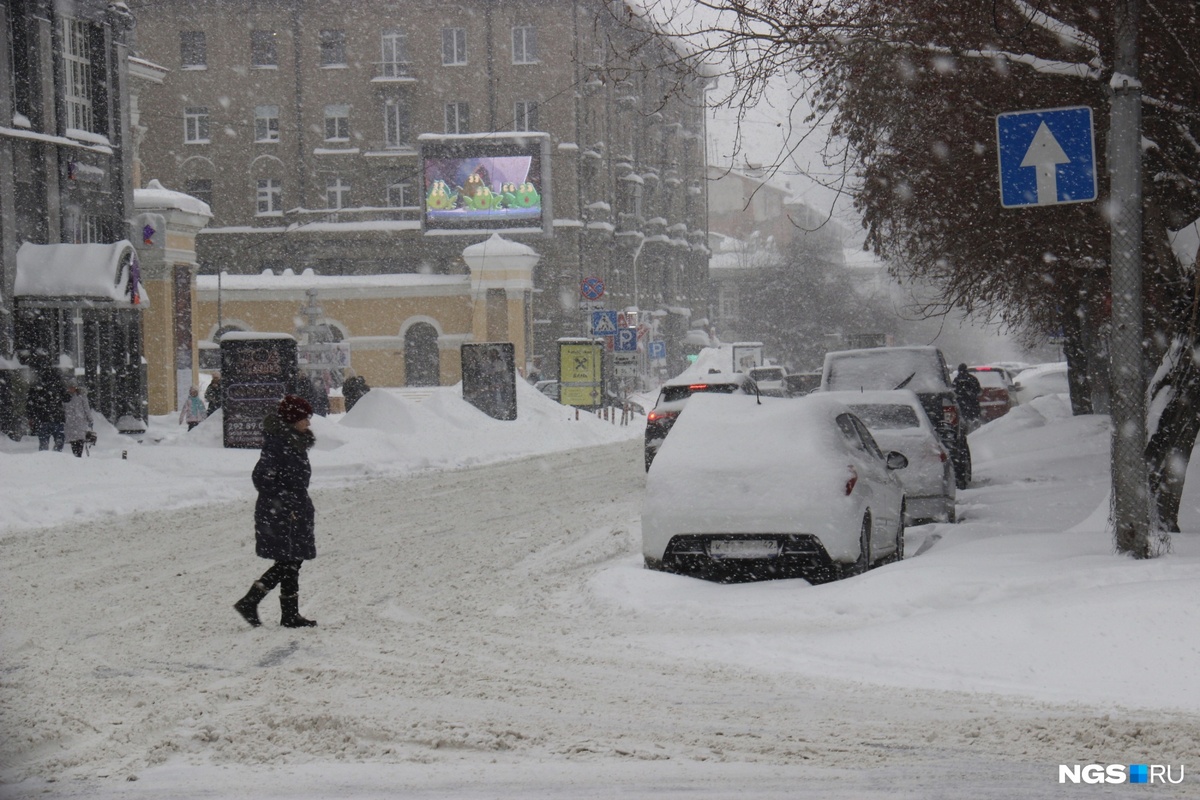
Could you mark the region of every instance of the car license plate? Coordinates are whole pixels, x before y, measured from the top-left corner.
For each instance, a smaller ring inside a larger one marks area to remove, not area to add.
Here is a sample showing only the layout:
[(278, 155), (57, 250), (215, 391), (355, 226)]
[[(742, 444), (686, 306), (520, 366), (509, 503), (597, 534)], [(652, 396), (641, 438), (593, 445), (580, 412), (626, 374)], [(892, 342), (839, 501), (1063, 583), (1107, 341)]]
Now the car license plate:
[(779, 552), (779, 543), (775, 540), (741, 540), (712, 540), (709, 545), (709, 556), (716, 558), (771, 558), (777, 556)]

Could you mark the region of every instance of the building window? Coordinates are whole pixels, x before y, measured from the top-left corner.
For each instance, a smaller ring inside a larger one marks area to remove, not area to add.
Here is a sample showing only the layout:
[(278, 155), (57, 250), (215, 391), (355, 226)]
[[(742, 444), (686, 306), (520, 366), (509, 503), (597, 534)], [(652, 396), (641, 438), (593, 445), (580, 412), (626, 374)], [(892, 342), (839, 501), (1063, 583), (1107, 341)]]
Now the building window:
[(180, 31), (181, 68), (186, 69), (202, 69), (207, 67), (207, 61), (206, 36), (204, 31)]
[(263, 179), (257, 181), (257, 215), (277, 214), (282, 212), (281, 201), (281, 182), (274, 179)]
[(384, 109), (385, 121), (385, 139), (387, 148), (398, 148), (411, 146), (411, 131), (410, 114), (408, 104), (401, 98), (389, 98), (385, 103)]
[(276, 142), (280, 140), (279, 117), (279, 107), (274, 105), (264, 105), (255, 107), (255, 142)]
[(346, 58), (345, 35), (344, 30), (323, 30), (319, 31), (320, 53), (320, 63), (322, 67), (343, 66), (347, 64)]
[(380, 76), (390, 78), (404, 77), (410, 75), (407, 47), (407, 36), (403, 31), (395, 30), (390, 30), (383, 33), (381, 39), (382, 52)]
[(443, 65), (467, 65), (466, 38), (466, 28), (443, 28), (442, 32), (443, 54)]
[(326, 207), (330, 209), (343, 209), (349, 205), (351, 185), (339, 176), (327, 179), (326, 186)]
[(185, 193), (194, 197), (202, 201), (211, 207), (212, 205), (212, 183), (211, 179), (188, 179), (185, 184)]
[(64, 70), (65, 85), (64, 90), (67, 119), (66, 126), (71, 129), (92, 132), (94, 121), (92, 103), (92, 67), (89, 28), (86, 22), (63, 16), (62, 23)]
[(82, 244), (107, 242), (105, 219), (97, 215), (82, 213), (78, 207), (68, 207), (65, 212), (66, 222), (63, 233), (65, 243)]
[(469, 107), (466, 101), (456, 101), (445, 105), (445, 133), (452, 134), (464, 134), (470, 132), (469, 119)]
[(386, 205), (391, 208), (402, 208), (418, 206), (415, 185), (409, 177), (401, 177), (393, 180), (386, 188)]
[(278, 63), (276, 33), (272, 30), (252, 30), (251, 35), (251, 64), (255, 67), (276, 67)]
[(349, 105), (327, 105), (324, 110), (325, 141), (349, 141)]
[(532, 26), (517, 26), (512, 28), (512, 64), (533, 64), (538, 62), (536, 28)]
[(187, 107), (185, 111), (184, 119), (185, 123), (185, 143), (209, 143), (209, 115), (207, 107)]
[(513, 130), (520, 131), (538, 131), (538, 104), (534, 101), (517, 101), (514, 105), (514, 126)]

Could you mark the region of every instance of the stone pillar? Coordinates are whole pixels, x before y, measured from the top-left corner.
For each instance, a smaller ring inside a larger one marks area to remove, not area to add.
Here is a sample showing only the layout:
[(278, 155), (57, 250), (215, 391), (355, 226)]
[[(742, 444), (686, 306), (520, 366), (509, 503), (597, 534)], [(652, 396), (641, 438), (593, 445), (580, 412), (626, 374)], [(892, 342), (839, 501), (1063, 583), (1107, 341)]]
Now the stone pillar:
[[(524, 367), (528, 350), (526, 319), (527, 315), (526, 307), (527, 299), (533, 288), (533, 270), (541, 255), (532, 248), (493, 234), (488, 240), (465, 248), (462, 255), (471, 272), (472, 338), (477, 342), (492, 341), (489, 330), (503, 330), (514, 345), (514, 360), (519, 369)], [(489, 320), (488, 290), (500, 290), (504, 299), (497, 310), (507, 317), (502, 320)]]
[(196, 337), (192, 323), (195, 304), (196, 236), (212, 217), (206, 204), (188, 195), (168, 190), (152, 179), (146, 189), (135, 190), (132, 232), (141, 267), (141, 281), (150, 299), (149, 307), (143, 316), (143, 350), (147, 363), (148, 402), (150, 415), (160, 415), (174, 412), (198, 375)]

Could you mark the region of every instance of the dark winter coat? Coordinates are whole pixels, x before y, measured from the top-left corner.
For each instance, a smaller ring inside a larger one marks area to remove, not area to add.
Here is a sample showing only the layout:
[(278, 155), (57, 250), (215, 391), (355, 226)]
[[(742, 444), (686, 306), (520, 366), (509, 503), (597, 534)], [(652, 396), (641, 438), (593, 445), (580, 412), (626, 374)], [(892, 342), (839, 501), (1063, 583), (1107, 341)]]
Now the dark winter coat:
[(255, 509), (256, 552), (262, 558), (291, 561), (312, 559), (316, 557), (315, 538), (315, 510), (308, 493), (311, 469), (307, 450), (316, 442), (312, 432), (300, 432), (273, 413), (264, 420), (264, 441), (260, 457), (253, 471), (252, 480), (259, 494)]
[(210, 416), (222, 407), (222, 385), (220, 379), (214, 378), (206, 389), (204, 396), (207, 406), (207, 414)]
[(345, 408), (348, 413), (360, 399), (371, 389), (364, 378), (356, 375), (345, 380), (342, 389), (345, 400)]
[(27, 413), (34, 424), (47, 423), (63, 423), (65, 419), (64, 404), (71, 399), (61, 382), (43, 379), (28, 391), (26, 405)]
[(981, 410), (979, 398), (981, 391), (981, 386), (977, 378), (969, 372), (958, 372), (954, 378), (953, 385), (961, 413), (967, 420), (974, 420), (980, 418)]

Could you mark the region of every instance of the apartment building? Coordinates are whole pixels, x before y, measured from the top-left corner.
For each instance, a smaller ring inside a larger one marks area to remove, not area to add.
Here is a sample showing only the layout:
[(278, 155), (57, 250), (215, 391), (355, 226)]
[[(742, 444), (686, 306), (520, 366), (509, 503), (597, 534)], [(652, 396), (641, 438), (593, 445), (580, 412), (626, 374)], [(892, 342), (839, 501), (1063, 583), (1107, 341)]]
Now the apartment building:
[[(462, 251), (497, 234), (537, 252), (531, 285), (488, 285), (478, 300), (503, 313), (528, 308), (522, 324), (502, 323), (499, 330), (522, 329), (527, 337), (525, 363), (548, 375), (556, 372), (557, 338), (585, 334), (588, 307), (579, 294), (583, 279), (598, 276), (607, 286), (599, 305), (638, 313), (644, 336), (667, 340), (669, 357), (682, 367), (686, 332), (708, 316), (704, 74), (687, 70), (673, 45), (642, 24), (631, 24), (622, 3), (603, 0), (193, 0), (149, 5), (138, 16), (138, 54), (170, 70), (161, 84), (146, 87), (140, 101), (143, 175), (204, 200), (213, 211), (212, 223), (196, 237), (201, 273), (257, 274), (266, 271), (348, 276), (387, 274), (469, 275)], [(438, 167), (477, 163), (480, 156), (532, 164), (521, 213), (492, 214), (477, 196), (467, 209), (467, 186), (450, 185), (454, 214), (437, 215)], [(390, 323), (398, 343), (422, 315), (406, 312)], [(219, 323), (196, 334), (202, 342), (219, 338)], [(352, 345), (357, 334), (350, 325), (335, 320)]]
[(60, 370), (85, 385), (93, 407), (113, 422), (144, 420), (146, 391), (142, 360), (142, 316), (149, 302), (139, 281), (134, 246), (128, 241), (132, 199), (129, 123), (129, 41), (134, 21), (123, 5), (100, 0), (7, 0), (0, 4), (0, 367), (0, 420), (6, 433), (19, 436), (21, 395), (19, 390), (36, 371)]

